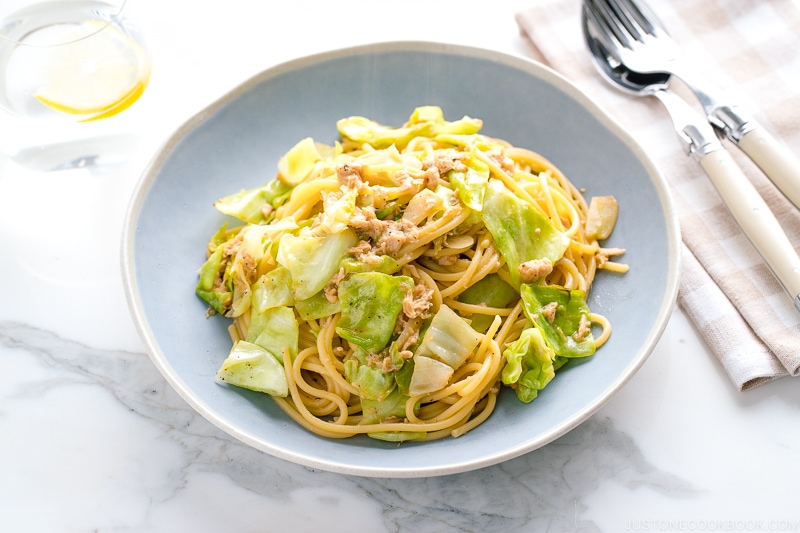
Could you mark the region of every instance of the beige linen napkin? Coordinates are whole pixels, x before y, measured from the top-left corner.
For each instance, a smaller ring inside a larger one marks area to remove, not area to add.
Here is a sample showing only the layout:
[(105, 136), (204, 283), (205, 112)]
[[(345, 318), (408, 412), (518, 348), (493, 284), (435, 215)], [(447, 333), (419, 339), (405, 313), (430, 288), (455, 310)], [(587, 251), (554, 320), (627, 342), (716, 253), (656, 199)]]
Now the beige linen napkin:
[[(534, 0), (531, 8), (517, 14), (517, 23), (532, 45), (531, 55), (568, 77), (630, 130), (659, 167), (670, 184), (681, 225), (683, 262), (678, 300), (737, 388), (742, 391), (782, 376), (800, 374), (800, 315), (736, 224), (711, 183), (694, 159), (685, 155), (667, 115), (655, 99), (630, 97), (611, 87), (595, 70), (583, 39), (580, 21), (581, 0)], [(766, 129), (800, 155), (800, 7), (792, 0), (649, 0), (649, 4), (683, 47), (705, 65), (708, 76), (751, 111)], [(796, 248), (800, 248), (800, 213), (735, 146), (726, 141), (725, 145), (775, 213)], [(686, 88), (676, 81), (672, 87), (703, 111)]]

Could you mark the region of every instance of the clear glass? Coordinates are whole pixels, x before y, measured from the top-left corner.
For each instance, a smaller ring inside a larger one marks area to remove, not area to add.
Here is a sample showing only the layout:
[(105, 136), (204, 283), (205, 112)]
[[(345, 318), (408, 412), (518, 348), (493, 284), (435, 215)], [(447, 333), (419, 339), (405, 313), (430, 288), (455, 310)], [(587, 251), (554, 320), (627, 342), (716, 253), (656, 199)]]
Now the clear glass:
[[(128, 15), (126, 0), (59, 0), (39, 1), (3, 0), (0, 10), (0, 108), (20, 122), (9, 127), (20, 132), (33, 129), (39, 137), (28, 141), (28, 146), (0, 146), (0, 150), (19, 163), (45, 170), (98, 163), (102, 151), (109, 149), (115, 140), (107, 138), (92, 140), (95, 146), (82, 156), (81, 135), (92, 129), (77, 123), (89, 123), (112, 117), (134, 105), (149, 83), (152, 62), (140, 28)], [(15, 144), (12, 136), (4, 135), (5, 144)], [(35, 121), (38, 125), (30, 126), (28, 121)]]

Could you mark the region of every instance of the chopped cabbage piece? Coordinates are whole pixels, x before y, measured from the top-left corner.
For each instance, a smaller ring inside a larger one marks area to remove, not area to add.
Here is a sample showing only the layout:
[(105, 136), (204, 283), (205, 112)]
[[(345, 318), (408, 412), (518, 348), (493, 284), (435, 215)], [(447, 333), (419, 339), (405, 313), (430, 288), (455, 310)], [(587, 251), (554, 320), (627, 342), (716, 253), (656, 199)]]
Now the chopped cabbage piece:
[(524, 313), (542, 333), (548, 344), (558, 356), (570, 358), (591, 356), (596, 349), (591, 329), (590, 312), (586, 303), (584, 291), (570, 290), (557, 286), (543, 286), (531, 284), (522, 284), (521, 289)]
[(443, 304), (434, 316), (415, 354), (421, 356), (435, 357), (453, 369), (458, 368), (470, 356), (483, 337), (471, 327), (468, 323), (449, 307)]
[(409, 387), (409, 396), (415, 396), (439, 390), (446, 387), (454, 372), (452, 367), (431, 357), (423, 356), (418, 354), (414, 356), (414, 368)]
[(371, 352), (378, 352), (388, 344), (403, 306), (402, 302), (407, 290), (413, 289), (414, 284), (413, 279), (407, 276), (394, 276), (376, 272), (364, 272), (350, 275), (339, 284), (338, 293), (342, 308), (341, 317), (336, 328), (337, 334), (351, 342)]
[(490, 175), (490, 170), (488, 166), (473, 155), (465, 159), (466, 171), (460, 172), (454, 170), (449, 172), (449, 181), (451, 185), (456, 191), (461, 202), (466, 206), (476, 211), (482, 211), (484, 198)]
[(323, 289), (340, 267), (341, 262), (349, 248), (353, 247), (358, 242), (354, 233), (350, 229), (342, 232), (320, 236), (306, 235), (296, 236), (288, 233), (281, 238), (278, 250), (277, 259), (278, 263), (287, 268), (291, 272), (293, 296), (297, 300), (305, 300)]
[(349, 220), (356, 212), (356, 201), (358, 194), (356, 190), (352, 189), (342, 193), (330, 193), (324, 194), (324, 208), (319, 225), (319, 230), (328, 233), (338, 233), (347, 229)]
[(398, 174), (411, 169), (421, 170), (422, 166), (422, 162), (416, 157), (412, 155), (400, 153), (395, 145), (393, 145), (383, 150), (371, 152), (365, 154), (358, 159), (362, 165), (360, 172), (361, 178), (367, 183), (371, 185), (378, 185), (390, 187), (396, 187), (400, 185)]
[(373, 424), (381, 422), (391, 418), (397, 418), (401, 420), (406, 416), (406, 402), (409, 397), (398, 388), (394, 388), (389, 395), (381, 401), (368, 398), (361, 398), (361, 402), (363, 419), (363, 423), (368, 424)]
[(231, 291), (214, 291), (214, 281), (221, 265), (223, 252), (223, 247), (218, 247), (208, 258), (200, 269), (200, 274), (198, 283), (195, 290), (196, 294), (210, 306), (215, 311), (220, 314), (224, 314), (231, 302), (233, 296)]
[(369, 143), (378, 148), (386, 148), (392, 145), (403, 147), (413, 138), (420, 135), (430, 136), (432, 124), (425, 122), (406, 127), (398, 128), (389, 127), (364, 117), (355, 116), (337, 121), (337, 128), (342, 137), (361, 143)]
[(507, 189), (500, 180), (490, 180), (483, 203), (482, 217), (496, 244), (507, 263), (510, 275), (516, 286), (520, 284), (519, 266), (523, 263), (537, 259), (547, 258), (554, 264), (562, 257), (569, 244), (569, 238), (553, 226), (546, 216)]
[(386, 274), (393, 274), (397, 272), (401, 269), (401, 265), (396, 259), (389, 255), (381, 255), (373, 262), (366, 263), (353, 258), (345, 258), (342, 262), (342, 266), (347, 273), (378, 272)]
[(226, 196), (214, 203), (215, 207), (224, 214), (232, 216), (248, 223), (259, 224), (266, 222), (272, 218), (271, 216), (274, 209), (286, 201), (291, 193), (292, 187), (276, 179), (267, 181), (263, 186), (243, 191)]
[(412, 138), (420, 136), (433, 138), (438, 134), (460, 134), (464, 135), (477, 133), (482, 128), (482, 121), (465, 116), (461, 119), (453, 122), (445, 121), (441, 108), (434, 106), (423, 106), (415, 109), (408, 121), (403, 127), (397, 128), (383, 125), (375, 121), (359, 116), (355, 116), (339, 120), (337, 124), (337, 128), (342, 137), (361, 143), (368, 143), (377, 148), (386, 148), (393, 145), (403, 149)]
[(288, 151), (284, 156), (280, 158), (278, 165), (279, 172), (278, 179), (282, 182), (290, 186), (295, 186), (304, 181), (314, 168), (317, 162), (322, 159), (315, 143), (312, 138), (308, 137), (301, 140)]
[(531, 327), (524, 330), (518, 339), (512, 343), (504, 350), (503, 354), (507, 362), (501, 374), (501, 379), (503, 383), (512, 387), (520, 400), (527, 403), (536, 398), (538, 394), (555, 376), (555, 369), (554, 365), (555, 353), (547, 344), (539, 329)]
[(259, 345), (269, 351), (282, 361), (284, 350), (287, 350), (292, 358), (297, 354), (299, 338), (299, 326), (293, 311), (291, 307), (275, 307), (260, 313), (251, 308), (250, 323), (247, 332), (246, 341)]
[(240, 340), (234, 344), (229, 355), (222, 364), (216, 375), (219, 381), (247, 389), (266, 393), (274, 396), (283, 397), (288, 396), (288, 383), (284, 368), (277, 357), (261, 346)]
[(329, 316), (341, 311), (341, 304), (339, 300), (335, 302), (329, 301), (323, 290), (305, 300), (296, 301), (294, 304), (298, 313), (303, 320), (315, 320)]
[(344, 373), (345, 377), (358, 391), (360, 397), (364, 399), (374, 400), (380, 402), (386, 399), (389, 395), (396, 387), (396, 383), (391, 373), (384, 372), (379, 368), (370, 364), (367, 360), (367, 353), (364, 349), (359, 347), (354, 352), (354, 357), (349, 359), (344, 362)]
[(291, 275), (288, 269), (281, 266), (279, 266), (260, 277), (252, 286), (253, 292), (251, 299), (251, 304), (255, 311), (260, 313), (271, 308), (276, 307), (293, 305), (294, 302), (291, 290)]
[[(519, 299), (519, 293), (497, 274), (490, 274), (465, 290), (458, 297), (458, 302), (489, 307), (502, 308)], [(470, 317), (470, 325), (477, 331), (482, 333), (486, 331), (494, 320), (495, 316), (486, 314), (475, 314)]]
[(374, 439), (390, 442), (403, 442), (408, 441), (421, 440), (427, 437), (427, 432), (414, 432), (399, 431), (395, 432), (375, 432), (367, 433), (368, 436)]

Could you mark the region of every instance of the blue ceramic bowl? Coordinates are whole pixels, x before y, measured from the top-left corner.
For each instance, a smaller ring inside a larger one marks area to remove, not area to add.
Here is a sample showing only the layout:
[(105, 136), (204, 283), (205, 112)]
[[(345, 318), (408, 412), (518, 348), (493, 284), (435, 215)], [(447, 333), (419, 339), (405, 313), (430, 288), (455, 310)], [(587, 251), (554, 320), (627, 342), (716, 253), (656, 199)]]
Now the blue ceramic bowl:
[[(589, 418), (638, 370), (655, 345), (670, 316), (677, 292), (679, 234), (664, 180), (634, 139), (575, 87), (553, 71), (525, 59), (469, 47), (413, 42), (378, 44), (325, 53), (281, 64), (256, 76), (197, 114), (174, 134), (157, 153), (142, 178), (129, 209), (123, 244), (124, 279), (132, 315), (155, 365), (193, 408), (230, 435), (271, 455), (314, 468), (356, 475), (391, 477), (418, 477), (456, 473), (499, 463), (547, 444)], [(532, 404), (521, 404), (511, 390), (503, 390), (497, 409), (485, 423), (463, 437), (426, 443), (393, 444), (360, 437), (333, 441), (313, 435), (292, 422), (266, 395), (218, 385), (213, 376), (229, 351), (228, 321), (220, 316), (205, 318), (206, 305), (195, 296), (194, 288), (207, 241), (226, 219), (211, 206), (216, 199), (240, 189), (258, 186), (275, 175), (278, 158), (298, 140), (308, 136), (329, 144), (338, 138), (335, 121), (346, 116), (362, 115), (386, 124), (399, 125), (420, 105), (439, 105), (450, 120), (466, 115), (484, 119), (483, 132), (544, 154), (590, 195), (614, 195), (620, 203), (619, 222), (607, 245), (627, 248), (624, 260), (631, 266), (627, 275), (600, 274), (590, 294), (590, 308), (609, 317), (614, 327), (611, 339), (590, 359), (563, 369)]]

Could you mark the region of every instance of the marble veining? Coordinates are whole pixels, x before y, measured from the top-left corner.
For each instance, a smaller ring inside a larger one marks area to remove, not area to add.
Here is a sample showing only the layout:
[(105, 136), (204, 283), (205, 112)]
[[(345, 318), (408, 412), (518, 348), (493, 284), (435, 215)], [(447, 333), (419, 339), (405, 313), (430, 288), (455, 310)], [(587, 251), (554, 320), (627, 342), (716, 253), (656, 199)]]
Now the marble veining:
[[(616, 428), (611, 417), (598, 415), (546, 447), (493, 467), (454, 475), (422, 479), (377, 479), (337, 475), (301, 467), (269, 456), (231, 438), (193, 411), (169, 386), (144, 353), (94, 348), (24, 324), (0, 321), (0, 343), (14, 354), (2, 361), (3, 374), (14, 372), (14, 366), (36, 366), (27, 379), (2, 392), (2, 418), (7, 420), (25, 400), (39, 397), (46, 408), (46, 397), (59, 388), (82, 387), (116, 405), (115, 416), (135, 416), (150, 430), (153, 452), (171, 457), (168, 468), (148, 485), (151, 500), (139, 526), (146, 528), (149, 515), (163, 513), (190, 492), (196, 476), (222, 476), (251, 498), (279, 509), (312, 503), (314, 508), (361, 509), (361, 519), (386, 531), (530, 531), (533, 526), (538, 531), (601, 531), (590, 521), (580, 517), (586, 508), (584, 498), (610, 479), (633, 491), (642, 486), (669, 497), (691, 497), (696, 490), (690, 482), (651, 465), (630, 436)], [(6, 427), (3, 432), (13, 432), (14, 428)]]

